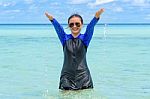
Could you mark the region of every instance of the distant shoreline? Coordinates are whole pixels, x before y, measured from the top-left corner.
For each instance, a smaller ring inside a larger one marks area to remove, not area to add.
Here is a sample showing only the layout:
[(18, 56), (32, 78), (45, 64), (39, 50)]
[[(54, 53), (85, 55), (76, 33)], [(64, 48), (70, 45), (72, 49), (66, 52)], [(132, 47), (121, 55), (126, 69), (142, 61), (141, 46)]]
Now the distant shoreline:
[[(96, 25), (104, 25), (106, 24), (107, 25), (150, 25), (150, 23), (103, 23), (99, 24)], [(3, 23), (5, 24), (0, 24), (1, 25), (53, 25), (50, 23), (5, 23), (7, 24)], [(64, 24), (60, 24), (63, 25), (69, 25), (65, 23), (62, 23)], [(83, 24), (86, 25), (88, 24)]]

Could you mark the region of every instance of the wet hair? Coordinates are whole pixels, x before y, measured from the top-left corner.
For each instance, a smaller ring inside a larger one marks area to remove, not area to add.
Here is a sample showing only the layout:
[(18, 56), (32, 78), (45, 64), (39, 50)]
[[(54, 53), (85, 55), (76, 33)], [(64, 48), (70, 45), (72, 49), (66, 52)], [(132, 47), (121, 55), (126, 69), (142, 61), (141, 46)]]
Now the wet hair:
[(74, 17), (77, 17), (81, 19), (81, 23), (83, 24), (83, 18), (78, 14), (72, 14), (68, 19), (68, 25), (70, 20), (70, 19)]

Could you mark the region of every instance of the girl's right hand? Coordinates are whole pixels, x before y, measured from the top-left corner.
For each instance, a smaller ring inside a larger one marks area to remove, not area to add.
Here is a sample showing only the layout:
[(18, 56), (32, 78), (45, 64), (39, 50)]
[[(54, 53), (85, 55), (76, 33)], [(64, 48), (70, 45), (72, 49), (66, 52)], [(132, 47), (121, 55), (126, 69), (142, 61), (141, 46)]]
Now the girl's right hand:
[(50, 21), (53, 20), (53, 16), (49, 14), (47, 13), (49, 12), (45, 12), (46, 17), (47, 17)]

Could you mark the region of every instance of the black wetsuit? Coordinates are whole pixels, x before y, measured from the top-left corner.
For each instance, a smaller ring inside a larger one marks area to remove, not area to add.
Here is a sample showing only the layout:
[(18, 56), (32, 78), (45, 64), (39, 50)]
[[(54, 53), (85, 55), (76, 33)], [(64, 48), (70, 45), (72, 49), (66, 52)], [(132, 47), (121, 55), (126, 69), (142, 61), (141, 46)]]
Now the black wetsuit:
[(92, 37), (94, 31), (94, 27), (95, 25), (98, 21), (98, 19), (94, 17), (91, 22), (87, 25), (86, 32), (83, 34), (79, 34), (79, 36), (75, 38), (71, 35), (73, 34), (66, 34), (63, 29), (61, 25), (54, 19), (51, 21), (54, 26), (60, 40), (63, 46), (64, 56), (64, 60), (63, 67), (61, 73), (59, 88), (59, 89), (66, 90), (75, 90), (80, 89), (93, 88), (93, 84), (89, 69), (88, 68), (86, 60), (86, 54), (88, 46)]

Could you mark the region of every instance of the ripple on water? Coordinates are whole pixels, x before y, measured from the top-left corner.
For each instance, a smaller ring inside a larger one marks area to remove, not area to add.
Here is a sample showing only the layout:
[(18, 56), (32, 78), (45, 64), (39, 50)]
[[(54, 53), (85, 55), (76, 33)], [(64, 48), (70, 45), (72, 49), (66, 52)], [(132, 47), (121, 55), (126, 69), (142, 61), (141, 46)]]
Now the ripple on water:
[(51, 93), (53, 92), (48, 92), (46, 96), (45, 94), (45, 98), (48, 99), (109, 99), (103, 96), (98, 92), (92, 89), (84, 89), (84, 90), (70, 91), (61, 91), (63, 90), (58, 91), (57, 95), (56, 93), (54, 94)]

